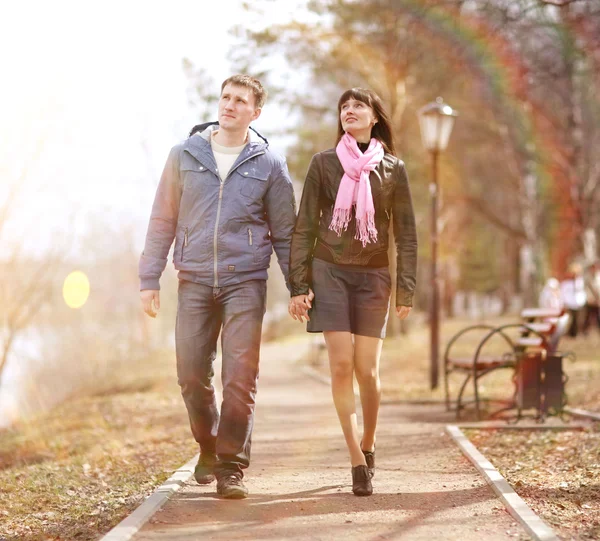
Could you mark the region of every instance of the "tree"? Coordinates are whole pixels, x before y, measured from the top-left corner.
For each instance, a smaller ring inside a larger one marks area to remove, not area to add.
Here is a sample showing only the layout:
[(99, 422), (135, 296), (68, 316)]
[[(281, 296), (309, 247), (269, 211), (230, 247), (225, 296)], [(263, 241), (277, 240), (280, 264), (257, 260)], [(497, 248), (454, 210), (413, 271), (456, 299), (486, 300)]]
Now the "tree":
[[(527, 66), (529, 82), (529, 103), (538, 133), (542, 134), (546, 148), (535, 156), (537, 170), (542, 173), (536, 178), (536, 188), (540, 198), (541, 211), (537, 226), (544, 230), (538, 233), (547, 243), (552, 272), (561, 277), (570, 262), (584, 251), (583, 238), (592, 236), (591, 246), (595, 245), (595, 237), (598, 231), (598, 212), (600, 176), (598, 158), (593, 150), (598, 144), (599, 131), (598, 114), (600, 101), (598, 93), (600, 38), (600, 5), (584, 0), (522, 0), (515, 2), (502, 2), (497, 0), (484, 2), (481, 10), (488, 20), (494, 21), (496, 31), (517, 43), (519, 52)], [(587, 257), (594, 258), (597, 254), (591, 253)]]
[(182, 61), (182, 68), (191, 85), (188, 91), (188, 97), (190, 105), (194, 107), (198, 113), (198, 122), (200, 123), (215, 120), (215, 115), (216, 107), (219, 97), (216, 84), (212, 77), (202, 68), (196, 67), (191, 60), (185, 57)]
[[(598, 159), (592, 150), (598, 141), (598, 79), (600, 16), (598, 5), (584, 0), (507, 0), (447, 1), (369, 0), (364, 2), (315, 0), (307, 4), (314, 16), (309, 22), (293, 22), (262, 29), (240, 29), (237, 34), (246, 40), (246, 47), (236, 48), (239, 66), (261, 72), (274, 56), (283, 54), (295, 71), (306, 75), (300, 84), (284, 86), (289, 78), (277, 71), (279, 99), (301, 118), (304, 129), (297, 131), (297, 142), (290, 147), (292, 171), (302, 179), (311, 154), (333, 143), (324, 143), (334, 132), (336, 99), (346, 87), (366, 85), (379, 92), (392, 112), (400, 156), (407, 159), (418, 214), (427, 212), (426, 167), (428, 160), (421, 149), (415, 114), (419, 106), (440, 94), (461, 112), (444, 169), (441, 221), (446, 225), (442, 241), (442, 259), (455, 257), (443, 247), (466, 242), (473, 231), (456, 227), (459, 212), (474, 213), (493, 226), (497, 247), (509, 243), (514, 259), (508, 263), (503, 279), (513, 281), (513, 292), (523, 291), (529, 304), (537, 299), (535, 286), (547, 271), (546, 260), (552, 260), (552, 271), (557, 274), (581, 249), (582, 233), (598, 230)], [(427, 231), (420, 226), (420, 238), (426, 238)], [(427, 254), (427, 244), (421, 242), (423, 256)]]
[(0, 208), (0, 235), (4, 248), (3, 255), (0, 259), (0, 304), (3, 308), (0, 312), (0, 382), (14, 347), (19, 337), (32, 323), (36, 316), (54, 297), (54, 282), (58, 266), (68, 250), (69, 236), (61, 236), (62, 241), (45, 252), (35, 255), (24, 253), (25, 235), (15, 238), (9, 238), (8, 230), (12, 215), (16, 214), (21, 197), (24, 193), (30, 176), (30, 167), (39, 161), (42, 151), (42, 135), (31, 153), (22, 160), (23, 165), (15, 173), (6, 163), (2, 163), (2, 174), (7, 183), (8, 188)]

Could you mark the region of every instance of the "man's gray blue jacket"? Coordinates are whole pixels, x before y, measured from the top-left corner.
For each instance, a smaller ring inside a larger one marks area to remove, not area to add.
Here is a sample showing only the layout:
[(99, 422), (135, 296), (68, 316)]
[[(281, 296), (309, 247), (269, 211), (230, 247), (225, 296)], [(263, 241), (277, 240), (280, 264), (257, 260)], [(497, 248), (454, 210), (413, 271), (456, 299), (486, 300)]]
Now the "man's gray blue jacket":
[(266, 279), (273, 248), (287, 283), (288, 277), (290, 243), (295, 220), (295, 198), (285, 159), (269, 150), (267, 141), (250, 130), (250, 139), (222, 183), (218, 174), (216, 162), (210, 144), (210, 134), (217, 126), (208, 123), (206, 129), (172, 148), (163, 171), (153, 205), (144, 248), (139, 264), (141, 289), (159, 290), (159, 278), (166, 267), (168, 254), (174, 239), (173, 262), (180, 278), (215, 287), (221, 287), (253, 279)]

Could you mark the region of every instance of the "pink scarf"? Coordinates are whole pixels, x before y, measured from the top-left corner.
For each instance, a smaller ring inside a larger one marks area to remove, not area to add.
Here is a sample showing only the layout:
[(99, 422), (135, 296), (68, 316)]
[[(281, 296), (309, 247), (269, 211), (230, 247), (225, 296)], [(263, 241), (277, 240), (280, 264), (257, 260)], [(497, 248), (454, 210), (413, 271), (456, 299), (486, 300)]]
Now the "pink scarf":
[(337, 194), (332, 221), (329, 228), (341, 236), (342, 232), (347, 229), (352, 213), (352, 207), (356, 206), (356, 220), (357, 224), (355, 238), (361, 241), (363, 248), (369, 242), (377, 242), (377, 232), (374, 219), (375, 213), (369, 178), (369, 173), (375, 169), (381, 161), (384, 155), (382, 144), (375, 138), (371, 139), (369, 146), (364, 154), (360, 150), (356, 141), (350, 134), (345, 133), (336, 147), (336, 153), (343, 167), (344, 171)]

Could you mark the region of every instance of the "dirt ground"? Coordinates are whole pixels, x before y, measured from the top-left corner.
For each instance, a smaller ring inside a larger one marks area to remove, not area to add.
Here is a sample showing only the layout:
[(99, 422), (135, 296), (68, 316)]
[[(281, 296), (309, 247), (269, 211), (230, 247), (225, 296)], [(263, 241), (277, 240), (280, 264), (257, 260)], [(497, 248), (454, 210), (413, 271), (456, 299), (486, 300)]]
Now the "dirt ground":
[(463, 540), (530, 539), (520, 525), (516, 524), (485, 482), (444, 432), (443, 425), (454, 420), (440, 405), (414, 405), (387, 403), (382, 407), (377, 442), (377, 462), (373, 497), (357, 498), (351, 492), (350, 465), (328, 386), (303, 373), (296, 360), (306, 353), (307, 341), (263, 347), (251, 467), (247, 470), (245, 480), (250, 492), (248, 500), (226, 501), (216, 498), (215, 485), (199, 486), (190, 480), (133, 538), (137, 541), (215, 539), (275, 540), (376, 539), (458, 539)]

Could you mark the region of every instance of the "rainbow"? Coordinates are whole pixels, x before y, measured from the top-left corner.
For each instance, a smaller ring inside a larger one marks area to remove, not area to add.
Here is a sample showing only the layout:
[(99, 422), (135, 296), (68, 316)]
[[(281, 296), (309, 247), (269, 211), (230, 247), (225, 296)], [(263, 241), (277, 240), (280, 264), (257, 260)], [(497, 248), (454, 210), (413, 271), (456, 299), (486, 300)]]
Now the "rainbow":
[[(575, 179), (568, 165), (569, 150), (560, 139), (549, 112), (536, 102), (531, 95), (528, 82), (528, 70), (515, 48), (483, 19), (474, 15), (459, 14), (456, 10), (438, 8), (426, 10), (421, 2), (411, 0), (397, 3), (400, 9), (410, 14), (420, 31), (432, 43), (432, 47), (460, 69), (466, 67), (485, 84), (496, 107), (500, 108), (512, 121), (517, 149), (529, 156), (534, 171), (522, 171), (522, 178), (528, 173), (533, 173), (538, 180), (538, 188), (541, 194), (548, 192), (554, 204), (555, 214), (551, 221), (555, 225), (549, 232), (552, 248), (550, 252), (551, 270), (554, 275), (561, 277), (569, 264), (576, 255), (582, 233), (582, 217), (572, 196)], [(582, 37), (589, 48), (595, 43), (589, 29), (580, 20), (567, 30)], [(597, 53), (593, 56), (600, 64), (600, 58)]]

